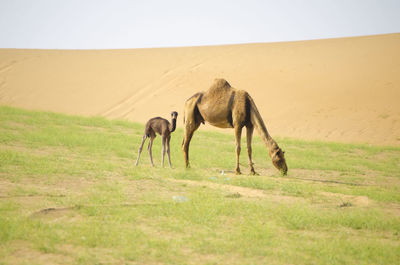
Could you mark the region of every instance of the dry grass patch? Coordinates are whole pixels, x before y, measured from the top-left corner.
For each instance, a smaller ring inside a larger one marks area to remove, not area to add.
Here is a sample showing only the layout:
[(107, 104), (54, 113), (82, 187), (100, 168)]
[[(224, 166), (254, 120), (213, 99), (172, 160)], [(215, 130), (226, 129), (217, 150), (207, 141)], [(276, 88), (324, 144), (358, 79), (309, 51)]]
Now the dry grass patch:
[(70, 255), (66, 255), (58, 253), (48, 253), (44, 251), (34, 248), (29, 242), (21, 241), (16, 241), (8, 246), (8, 250), (9, 254), (7, 257), (0, 258), (0, 262), (2, 262), (5, 264), (22, 265), (29, 264), (36, 265), (34, 264), (47, 265), (58, 265), (73, 264), (75, 261), (74, 257)]

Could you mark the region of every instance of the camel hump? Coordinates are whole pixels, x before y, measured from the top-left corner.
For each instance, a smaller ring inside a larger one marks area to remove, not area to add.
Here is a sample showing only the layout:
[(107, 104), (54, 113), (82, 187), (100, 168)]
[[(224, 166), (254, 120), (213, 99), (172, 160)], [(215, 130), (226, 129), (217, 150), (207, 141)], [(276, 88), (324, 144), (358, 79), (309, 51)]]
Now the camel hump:
[(214, 81), (213, 86), (212, 84), (211, 88), (219, 89), (217, 88), (229, 88), (231, 87), (229, 83), (224, 79), (220, 78), (216, 78)]

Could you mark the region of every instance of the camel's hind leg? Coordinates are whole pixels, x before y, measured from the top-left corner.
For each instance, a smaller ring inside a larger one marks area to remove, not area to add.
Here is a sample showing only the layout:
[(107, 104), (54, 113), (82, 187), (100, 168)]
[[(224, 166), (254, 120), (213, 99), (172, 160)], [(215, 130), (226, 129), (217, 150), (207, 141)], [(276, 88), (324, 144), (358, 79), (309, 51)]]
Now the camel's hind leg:
[(184, 131), (184, 136), (182, 144), (182, 149), (184, 156), (184, 160), (186, 168), (190, 167), (189, 166), (189, 145), (192, 137), (195, 130), (197, 130), (201, 123), (201, 122), (205, 123), (199, 112), (196, 105), (198, 100), (201, 98), (201, 94), (197, 94), (192, 97), (186, 101), (185, 107), (184, 124), (185, 124)]
[(254, 128), (253, 126), (247, 126), (246, 129), (247, 129), (246, 133), (247, 139), (247, 145), (248, 155), (250, 170), (252, 175), (255, 175), (256, 173), (253, 166), (254, 165), (252, 161), (252, 149), (251, 142), (252, 144), (252, 139)]
[(188, 169), (189, 165), (189, 145), (194, 132), (197, 130), (200, 125), (200, 123), (196, 123), (193, 121), (186, 121), (185, 127), (184, 130), (184, 136), (182, 144), (182, 148), (184, 155), (184, 159), (185, 165)]
[(154, 167), (154, 165), (152, 157), (152, 147), (153, 141), (155, 137), (155, 135), (150, 135), (150, 140), (148, 146), (148, 150), (150, 158), (151, 165)]
[(138, 164), (139, 160), (142, 150), (144, 144), (146, 139), (147, 139), (147, 137), (145, 133), (143, 136), (142, 142), (139, 148), (138, 155), (135, 165), (136, 167)]
[(235, 131), (236, 149), (236, 166), (235, 173), (237, 174), (241, 174), (240, 169), (239, 160), (241, 149), (241, 141), (242, 127), (238, 126), (239, 127), (235, 127)]

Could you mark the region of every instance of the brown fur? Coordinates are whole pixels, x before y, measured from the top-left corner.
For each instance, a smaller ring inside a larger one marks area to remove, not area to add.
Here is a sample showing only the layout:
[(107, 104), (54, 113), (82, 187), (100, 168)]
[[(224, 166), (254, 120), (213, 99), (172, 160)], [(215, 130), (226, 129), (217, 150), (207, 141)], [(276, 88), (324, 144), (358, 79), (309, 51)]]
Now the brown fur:
[(152, 158), (152, 145), (153, 141), (157, 134), (161, 135), (162, 139), (162, 166), (164, 166), (165, 151), (167, 152), (169, 164), (172, 168), (170, 157), (170, 144), (171, 132), (175, 131), (176, 125), (176, 121), (178, 113), (174, 111), (171, 114), (172, 120), (172, 124), (167, 120), (163, 118), (159, 117), (152, 118), (146, 123), (145, 130), (142, 140), (141, 146), (139, 147), (138, 156), (135, 164), (137, 167), (141, 152), (146, 139), (151, 138), (148, 147), (151, 165), (154, 166)]
[(246, 127), (247, 133), (247, 145), (250, 169), (252, 174), (255, 174), (252, 159), (252, 151), (251, 144), (253, 131), (256, 127), (269, 152), (273, 165), (285, 175), (287, 172), (287, 167), (283, 152), (269, 134), (253, 100), (246, 91), (232, 88), (226, 80), (222, 79), (216, 79), (208, 91), (195, 94), (186, 101), (184, 119), (185, 126), (182, 147), (186, 167), (189, 167), (189, 145), (194, 132), (205, 120), (212, 125), (221, 128), (232, 128), (235, 130), (236, 148), (236, 173), (240, 175), (239, 158), (241, 149), (241, 145), (240, 141), (243, 127)]

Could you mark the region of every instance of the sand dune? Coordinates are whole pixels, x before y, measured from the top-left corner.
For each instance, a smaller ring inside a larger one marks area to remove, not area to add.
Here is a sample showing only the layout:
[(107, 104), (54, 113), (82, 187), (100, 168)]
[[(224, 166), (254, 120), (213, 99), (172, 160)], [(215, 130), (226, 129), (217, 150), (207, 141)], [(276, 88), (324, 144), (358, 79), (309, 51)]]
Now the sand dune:
[[(172, 109), (182, 113), (185, 100), (198, 91), (207, 90), (215, 77), (227, 79), (233, 87), (246, 90), (252, 95), (269, 130), (273, 136), (285, 136), (297, 138), (349, 142), (359, 142), (384, 145), (400, 145), (400, 33), (361, 37), (279, 43), (269, 43), (199, 47), (115, 50), (34, 50), (0, 49), (0, 104), (27, 108), (86, 115), (101, 115), (111, 118), (119, 118), (142, 122), (154, 116), (168, 117)], [(182, 119), (177, 125), (182, 128)]]

